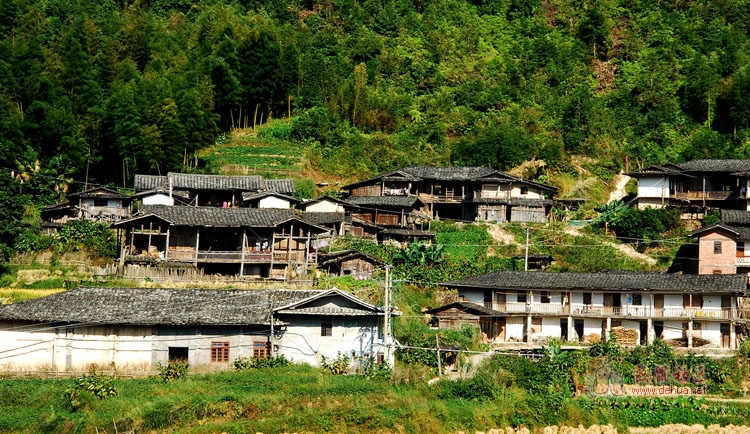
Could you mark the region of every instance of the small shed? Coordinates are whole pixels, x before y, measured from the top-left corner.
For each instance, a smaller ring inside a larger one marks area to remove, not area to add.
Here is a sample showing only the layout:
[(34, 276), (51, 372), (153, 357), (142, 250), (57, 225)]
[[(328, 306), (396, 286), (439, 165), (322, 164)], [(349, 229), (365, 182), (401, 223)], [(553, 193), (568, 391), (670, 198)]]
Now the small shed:
[(330, 275), (345, 276), (352, 276), (358, 279), (372, 279), (374, 271), (378, 267), (386, 264), (379, 259), (359, 251), (355, 250), (346, 250), (344, 251), (319, 253), (319, 267), (325, 269)]
[(465, 325), (479, 328), (482, 334), (482, 342), (504, 341), (505, 337), (505, 333), (506, 319), (499, 312), (475, 303), (469, 302), (459, 301), (436, 308), (425, 311), (424, 313), (434, 316), (437, 320), (439, 329), (460, 329)]

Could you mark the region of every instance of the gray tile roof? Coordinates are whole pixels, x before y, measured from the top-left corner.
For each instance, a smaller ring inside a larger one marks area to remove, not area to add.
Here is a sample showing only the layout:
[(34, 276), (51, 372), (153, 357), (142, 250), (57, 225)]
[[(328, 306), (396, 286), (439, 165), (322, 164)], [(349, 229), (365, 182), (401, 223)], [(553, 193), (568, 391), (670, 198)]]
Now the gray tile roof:
[(559, 273), (537, 272), (499, 271), (448, 282), (441, 284), (444, 286), (458, 288), (536, 289), (572, 289), (658, 291), (669, 292), (696, 292), (746, 293), (748, 288), (748, 275), (683, 275), (659, 273), (617, 271), (593, 273)]
[(720, 215), (721, 222), (727, 224), (731, 225), (744, 224), (750, 224), (750, 212), (746, 211), (738, 210), (728, 210), (722, 209)]
[(484, 315), (491, 316), (501, 315), (502, 313), (475, 303), (469, 302), (463, 302), (459, 301), (428, 310), (424, 311), (424, 313), (433, 315), (454, 308), (458, 309), (465, 312), (480, 316)]
[(346, 199), (347, 202), (359, 206), (381, 206), (404, 207), (412, 208), (423, 204), (419, 198), (415, 196), (353, 196)]
[(738, 236), (741, 234), (734, 227), (720, 223), (716, 223), (690, 232), (686, 236), (693, 237), (718, 229), (722, 229), (728, 231), (732, 233), (736, 236)]
[(750, 160), (728, 159), (699, 159), (679, 164), (679, 167), (688, 172), (743, 172), (750, 171)]
[(234, 176), (212, 175), (194, 174), (170, 173), (166, 176), (172, 179), (173, 188), (177, 188), (195, 190), (242, 190), (247, 191), (260, 189), (262, 186), (262, 177), (257, 175), (251, 176)]
[(422, 237), (433, 238), (435, 235), (435, 233), (427, 230), (421, 230), (402, 228), (384, 228), (379, 234), (387, 235), (410, 236)]
[(225, 227), (271, 227), (296, 216), (292, 209), (267, 209), (233, 208), (204, 207), (182, 206), (148, 205), (142, 207), (138, 214), (131, 219), (115, 223), (119, 226), (127, 226), (127, 222), (150, 214), (158, 216), (176, 226), (202, 226)]
[(287, 200), (293, 204), (296, 204), (302, 202), (298, 199), (285, 194), (272, 191), (265, 191), (263, 192), (242, 192), (242, 200), (245, 202), (263, 198), (265, 197), (272, 196), (278, 197)]
[(347, 250), (332, 252), (319, 252), (319, 265), (325, 265), (334, 263), (338, 263), (358, 257), (366, 259), (370, 262), (377, 265), (385, 265), (385, 262), (375, 257), (360, 251), (359, 250)]
[(339, 223), (346, 221), (346, 217), (343, 213), (325, 212), (302, 212), (301, 215), (302, 220), (318, 225), (322, 224)]
[(267, 191), (285, 194), (292, 194), (296, 192), (296, 188), (293, 179), (273, 179), (271, 180), (262, 180), (262, 189)]
[(137, 191), (143, 191), (156, 189), (160, 187), (165, 187), (169, 184), (166, 176), (145, 175), (137, 174), (134, 178), (134, 189)]
[[(303, 300), (294, 302), (274, 309), (274, 312), (281, 315), (288, 314), (317, 315), (363, 316), (383, 315), (383, 310), (356, 297), (346, 292), (335, 289), (326, 291), (322, 291)], [(330, 299), (332, 295), (339, 296), (344, 299), (342, 303), (332, 303)], [(400, 312), (394, 312), (395, 315), (400, 315)]]
[(26, 301), (0, 307), (0, 320), (36, 321), (54, 323), (161, 325), (269, 325), (272, 310), (291, 305), (304, 306), (309, 302), (314, 306), (316, 300), (331, 296), (341, 296), (347, 299), (346, 311), (339, 314), (354, 314), (359, 308), (359, 314), (366, 312), (377, 314), (378, 309), (347, 293), (337, 290), (225, 290), (203, 289), (123, 288), (83, 287), (33, 300)]
[(90, 189), (82, 192), (75, 193), (71, 193), (66, 196), (69, 198), (101, 198), (124, 199), (131, 199), (131, 196), (119, 192), (111, 189), (101, 187), (101, 188)]
[(485, 167), (445, 167), (423, 166), (416, 166), (400, 169), (404, 172), (419, 178), (448, 181), (460, 181), (469, 180), (486, 176), (497, 172), (496, 170)]
[(186, 325), (217, 325), (270, 324), (270, 313), (273, 308), (302, 300), (317, 294), (322, 291), (268, 290), (222, 290), (200, 289), (121, 288), (82, 287), (76, 289), (33, 300), (16, 303), (0, 308), (0, 319), (50, 322), (108, 324)]

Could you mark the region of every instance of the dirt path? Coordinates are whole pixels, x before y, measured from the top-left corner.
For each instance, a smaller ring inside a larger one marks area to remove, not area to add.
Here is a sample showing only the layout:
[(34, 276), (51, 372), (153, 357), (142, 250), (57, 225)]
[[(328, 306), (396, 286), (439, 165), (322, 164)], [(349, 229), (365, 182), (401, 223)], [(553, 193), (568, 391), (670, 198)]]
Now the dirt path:
[[(637, 252), (631, 245), (614, 243), (612, 242), (602, 241), (602, 244), (610, 246), (631, 258), (646, 262), (650, 265), (655, 265), (657, 262), (657, 260), (647, 255)], [(574, 236), (581, 236), (577, 228), (569, 227), (564, 232), (568, 234)]]
[(616, 175), (614, 179), (615, 184), (615, 188), (610, 194), (609, 198), (608, 203), (619, 200), (627, 196), (627, 192), (625, 189), (626, 184), (632, 178), (621, 173)]

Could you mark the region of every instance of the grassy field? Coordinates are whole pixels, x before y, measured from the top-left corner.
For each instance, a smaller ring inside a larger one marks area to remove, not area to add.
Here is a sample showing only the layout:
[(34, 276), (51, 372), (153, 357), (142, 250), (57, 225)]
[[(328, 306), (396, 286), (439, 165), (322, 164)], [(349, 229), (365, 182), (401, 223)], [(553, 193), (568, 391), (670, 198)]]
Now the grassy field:
[(75, 382), (71, 379), (20, 379), (0, 381), (0, 393), (3, 410), (0, 414), (0, 432), (27, 433), (51, 432), (58, 433), (132, 433), (136, 432), (231, 433), (335, 432), (340, 433), (440, 433), (485, 431), (490, 429), (510, 426), (536, 428), (554, 424), (572, 426), (612, 423), (624, 433), (627, 426), (657, 426), (667, 423), (701, 423), (740, 424), (747, 420), (750, 410), (737, 404), (716, 404), (699, 400), (589, 401), (531, 393), (513, 386), (508, 387), (487, 384), (487, 379), (441, 381), (431, 386), (422, 382), (377, 380), (356, 376), (334, 376), (306, 366), (286, 367), (200, 375), (165, 383), (158, 378), (114, 380), (115, 395), (102, 400), (86, 393), (81, 394), (79, 405), (75, 409), (65, 394)]

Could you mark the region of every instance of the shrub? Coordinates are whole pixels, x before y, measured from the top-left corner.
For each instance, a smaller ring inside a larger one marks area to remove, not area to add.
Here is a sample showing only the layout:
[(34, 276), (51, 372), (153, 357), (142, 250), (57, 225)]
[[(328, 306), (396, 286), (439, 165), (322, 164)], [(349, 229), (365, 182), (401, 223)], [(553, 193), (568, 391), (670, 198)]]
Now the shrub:
[(158, 364), (157, 369), (159, 373), (159, 376), (164, 383), (169, 382), (186, 377), (189, 370), (189, 366), (188, 362), (184, 361), (169, 361), (166, 365)]
[(89, 374), (75, 379), (73, 385), (65, 390), (64, 397), (71, 405), (75, 409), (81, 408), (84, 404), (86, 400), (85, 395), (89, 395), (102, 400), (112, 396), (117, 395), (117, 391), (114, 386), (114, 378), (96, 374)]
[(283, 367), (290, 366), (291, 362), (283, 355), (279, 355), (274, 357), (252, 358), (241, 357), (236, 359), (233, 363), (233, 368), (238, 371), (253, 369)]
[(348, 372), (348, 370), (351, 359), (347, 354), (338, 353), (336, 358), (332, 360), (328, 359), (324, 356), (321, 356), (321, 368), (325, 371), (331, 374), (338, 375), (342, 375)]

